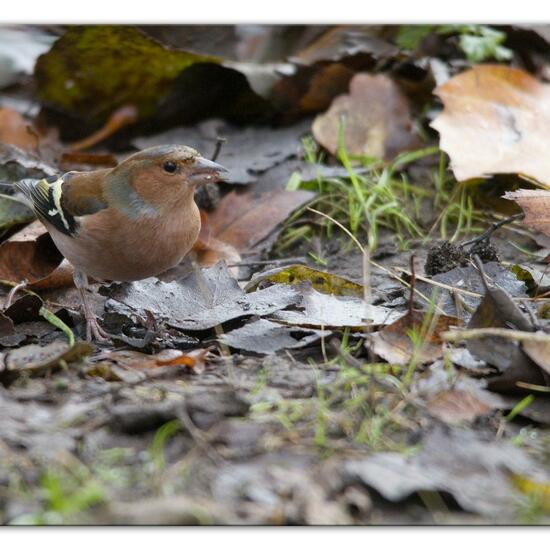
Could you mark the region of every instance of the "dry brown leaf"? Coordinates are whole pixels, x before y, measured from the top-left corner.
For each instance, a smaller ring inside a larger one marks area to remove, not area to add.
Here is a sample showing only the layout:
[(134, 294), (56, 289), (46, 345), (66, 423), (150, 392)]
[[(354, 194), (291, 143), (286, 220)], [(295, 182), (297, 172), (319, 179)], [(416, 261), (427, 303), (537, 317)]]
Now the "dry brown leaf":
[(243, 193), (231, 192), (222, 199), (216, 209), (208, 218), (210, 235), (219, 240), (232, 246), (239, 252), (247, 251), (264, 239), (295, 210), (314, 198), (314, 193), (306, 191), (296, 191), (276, 190), (259, 194), (251, 190)]
[[(533, 361), (550, 376), (550, 338), (548, 342), (540, 342), (527, 340), (522, 343), (523, 350), (529, 357)], [(542, 335), (546, 333), (538, 333)]]
[(22, 115), (16, 111), (6, 108), (0, 108), (0, 142), (9, 144), (34, 153), (37, 151), (38, 143), (38, 136), (36, 131), (30, 122), (24, 119)]
[(494, 407), (489, 403), (480, 399), (480, 397), (463, 390), (451, 389), (440, 393), (430, 400), (427, 406), (430, 413), (444, 422), (452, 424), (459, 424), (465, 422), (470, 422), (474, 420), (479, 416), (489, 413)]
[(408, 101), (398, 87), (389, 77), (382, 75), (356, 74), (350, 82), (350, 94), (336, 97), (327, 112), (315, 118), (312, 129), (315, 140), (334, 155), (338, 149), (340, 128), (343, 122), (345, 129), (344, 139), (347, 151), (351, 154), (390, 159), (400, 152), (416, 147), (419, 142), (414, 134)]
[(523, 222), (531, 227), (540, 231), (546, 235), (550, 236), (550, 191), (544, 190), (531, 190), (521, 189), (513, 192), (507, 192), (502, 196), (507, 199), (515, 201), (522, 209), (525, 214)]
[(24, 280), (33, 283), (50, 275), (61, 264), (63, 257), (54, 244), (46, 229), (38, 220), (31, 224), (12, 236), (0, 246), (0, 278), (18, 283)]
[(440, 147), (450, 155), (452, 169), (458, 181), (500, 173), (514, 173), (527, 175), (541, 182), (550, 182), (550, 158), (547, 151), (550, 145), (548, 130), (550, 123), (550, 86), (541, 83), (524, 71), (501, 65), (479, 65), (452, 78), (434, 91), (443, 101), (445, 109), (431, 125), (441, 134)]
[[(388, 325), (382, 330), (370, 336), (369, 340), (374, 352), (388, 362), (393, 364), (404, 365), (408, 364), (414, 356), (419, 363), (432, 362), (442, 357), (444, 353), (444, 349), (440, 334), (451, 327), (462, 326), (462, 320), (454, 317), (442, 315), (433, 320), (433, 326), (426, 326), (425, 312), (414, 310), (410, 313), (407, 313), (392, 324)], [(417, 350), (410, 336), (412, 331), (419, 335), (424, 329), (427, 333), (421, 345)]]

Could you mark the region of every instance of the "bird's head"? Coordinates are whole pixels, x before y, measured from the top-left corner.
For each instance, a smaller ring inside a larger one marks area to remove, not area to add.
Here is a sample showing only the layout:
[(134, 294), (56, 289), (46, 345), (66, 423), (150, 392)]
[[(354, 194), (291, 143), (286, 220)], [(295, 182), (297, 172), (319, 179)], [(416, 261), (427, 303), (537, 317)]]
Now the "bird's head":
[(145, 149), (129, 157), (119, 164), (111, 173), (114, 180), (122, 181), (126, 180), (133, 191), (145, 202), (153, 205), (162, 207), (170, 204), (175, 205), (193, 196), (196, 186), (221, 181), (227, 170), (222, 166), (199, 155), (197, 151), (190, 147), (179, 145), (164, 145)]

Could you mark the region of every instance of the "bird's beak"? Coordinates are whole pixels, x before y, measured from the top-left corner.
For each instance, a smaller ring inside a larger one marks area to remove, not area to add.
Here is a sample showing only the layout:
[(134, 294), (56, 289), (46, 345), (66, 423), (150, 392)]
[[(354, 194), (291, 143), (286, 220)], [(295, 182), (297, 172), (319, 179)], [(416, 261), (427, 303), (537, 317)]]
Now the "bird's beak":
[(191, 167), (191, 174), (190, 179), (193, 184), (198, 185), (225, 180), (224, 177), (228, 172), (228, 170), (219, 164), (200, 156), (195, 159), (192, 169)]

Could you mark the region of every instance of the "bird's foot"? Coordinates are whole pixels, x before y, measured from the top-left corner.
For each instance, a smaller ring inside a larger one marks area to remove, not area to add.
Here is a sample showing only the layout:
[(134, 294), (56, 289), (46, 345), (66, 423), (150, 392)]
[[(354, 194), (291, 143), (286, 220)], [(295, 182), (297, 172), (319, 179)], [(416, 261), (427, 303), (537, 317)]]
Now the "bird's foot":
[(95, 340), (99, 343), (106, 343), (110, 342), (110, 335), (101, 328), (95, 315), (86, 316), (86, 338), (88, 342)]

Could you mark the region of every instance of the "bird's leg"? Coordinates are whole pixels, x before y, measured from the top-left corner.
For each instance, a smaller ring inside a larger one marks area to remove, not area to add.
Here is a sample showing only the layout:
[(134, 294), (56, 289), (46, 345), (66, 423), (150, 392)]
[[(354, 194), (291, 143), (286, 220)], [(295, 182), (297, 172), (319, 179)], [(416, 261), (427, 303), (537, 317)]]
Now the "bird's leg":
[(93, 312), (88, 301), (86, 290), (88, 286), (88, 279), (85, 273), (75, 268), (73, 279), (74, 278), (75, 285), (79, 292), (82, 304), (83, 311), (86, 322), (86, 337), (87, 341), (91, 341), (92, 337), (99, 342), (104, 343), (109, 342), (109, 335), (99, 326), (96, 315)]

